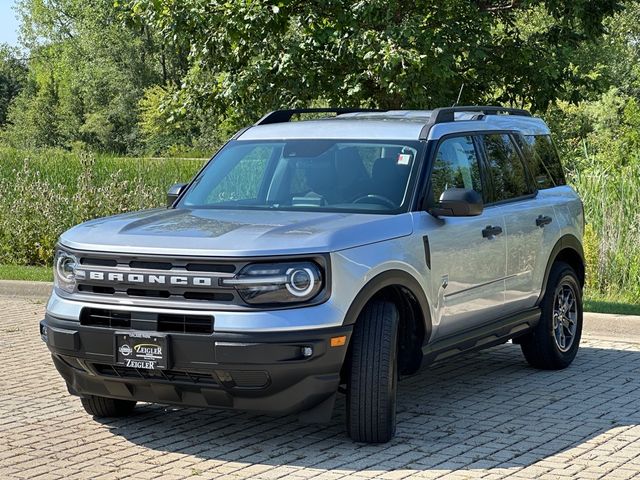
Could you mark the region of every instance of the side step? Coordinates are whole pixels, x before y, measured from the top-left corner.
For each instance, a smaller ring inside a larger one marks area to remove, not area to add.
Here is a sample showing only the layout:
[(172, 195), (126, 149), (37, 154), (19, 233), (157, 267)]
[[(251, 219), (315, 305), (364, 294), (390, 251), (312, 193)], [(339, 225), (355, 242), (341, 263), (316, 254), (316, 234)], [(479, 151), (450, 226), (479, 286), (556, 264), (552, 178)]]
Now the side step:
[(456, 355), (486, 348), (504, 343), (510, 339), (526, 333), (536, 326), (540, 318), (541, 309), (537, 307), (512, 316), (502, 318), (474, 329), (465, 331), (459, 334), (443, 338), (422, 347), (423, 357), (423, 365), (433, 363)]

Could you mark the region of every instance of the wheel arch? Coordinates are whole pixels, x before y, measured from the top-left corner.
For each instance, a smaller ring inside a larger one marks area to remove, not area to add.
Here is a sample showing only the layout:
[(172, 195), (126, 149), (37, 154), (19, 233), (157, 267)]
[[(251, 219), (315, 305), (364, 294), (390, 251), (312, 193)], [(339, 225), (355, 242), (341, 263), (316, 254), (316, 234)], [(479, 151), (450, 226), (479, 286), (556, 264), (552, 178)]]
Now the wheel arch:
[(394, 302), (399, 310), (401, 322), (399, 335), (401, 339), (400, 348), (401, 363), (406, 366), (405, 371), (416, 371), (422, 359), (422, 346), (429, 340), (432, 330), (431, 318), (429, 304), (425, 294), (418, 281), (410, 274), (401, 270), (389, 270), (374, 277), (362, 288), (351, 304), (345, 317), (344, 325), (354, 325), (369, 302), (382, 299)]
[(573, 267), (576, 272), (581, 287), (584, 287), (585, 281), (586, 269), (582, 244), (578, 238), (570, 233), (561, 237), (554, 246), (549, 257), (545, 270), (541, 291), (536, 304), (539, 305), (544, 295), (547, 285), (551, 269), (554, 263), (558, 261), (562, 261)]

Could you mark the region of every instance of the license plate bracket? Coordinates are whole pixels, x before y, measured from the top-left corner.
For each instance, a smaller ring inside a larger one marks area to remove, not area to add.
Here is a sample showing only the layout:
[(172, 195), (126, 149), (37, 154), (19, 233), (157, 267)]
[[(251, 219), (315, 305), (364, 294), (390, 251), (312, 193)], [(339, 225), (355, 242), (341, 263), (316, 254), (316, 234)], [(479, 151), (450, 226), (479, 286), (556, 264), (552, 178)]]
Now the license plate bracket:
[(169, 365), (169, 356), (168, 347), (169, 339), (167, 335), (154, 332), (137, 331), (115, 332), (115, 348), (116, 364), (127, 367), (150, 370), (166, 369)]

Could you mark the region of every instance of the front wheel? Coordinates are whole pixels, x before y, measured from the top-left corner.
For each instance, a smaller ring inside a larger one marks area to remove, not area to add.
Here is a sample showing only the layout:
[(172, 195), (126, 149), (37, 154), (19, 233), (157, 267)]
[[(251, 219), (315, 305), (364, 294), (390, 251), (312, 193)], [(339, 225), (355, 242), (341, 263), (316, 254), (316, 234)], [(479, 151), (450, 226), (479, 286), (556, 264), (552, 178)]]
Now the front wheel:
[(395, 304), (385, 301), (374, 301), (367, 305), (359, 317), (355, 326), (351, 342), (351, 359), (348, 372), (347, 391), (347, 427), (349, 435), (355, 442), (382, 443), (389, 441), (395, 434), (396, 422), (396, 396), (398, 373), (397, 352), (399, 313)]
[(82, 405), (87, 413), (97, 418), (110, 417), (122, 417), (131, 414), (135, 407), (137, 401), (115, 399), (91, 395), (81, 398)]
[(563, 262), (557, 262), (552, 267), (544, 296), (541, 305), (541, 318), (534, 330), (520, 341), (522, 351), (528, 363), (534, 367), (544, 369), (563, 369), (570, 365), (577, 353), (581, 337), (583, 321), (582, 290), (574, 269), (569, 265)]

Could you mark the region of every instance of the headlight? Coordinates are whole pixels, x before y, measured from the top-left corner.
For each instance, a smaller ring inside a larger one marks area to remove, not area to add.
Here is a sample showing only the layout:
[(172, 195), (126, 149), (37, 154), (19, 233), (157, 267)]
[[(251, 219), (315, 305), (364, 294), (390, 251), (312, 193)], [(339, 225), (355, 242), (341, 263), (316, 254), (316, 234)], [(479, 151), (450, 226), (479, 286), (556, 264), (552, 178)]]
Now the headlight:
[(76, 269), (79, 264), (78, 259), (73, 254), (57, 249), (54, 261), (54, 280), (55, 286), (67, 292), (71, 293), (74, 291), (76, 284)]
[(234, 287), (246, 303), (253, 304), (277, 304), (306, 302), (317, 296), (322, 289), (323, 285), (322, 271), (318, 265), (311, 261), (302, 262), (275, 264), (250, 264), (243, 268), (236, 277), (222, 280), (222, 285)]

